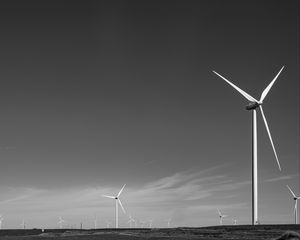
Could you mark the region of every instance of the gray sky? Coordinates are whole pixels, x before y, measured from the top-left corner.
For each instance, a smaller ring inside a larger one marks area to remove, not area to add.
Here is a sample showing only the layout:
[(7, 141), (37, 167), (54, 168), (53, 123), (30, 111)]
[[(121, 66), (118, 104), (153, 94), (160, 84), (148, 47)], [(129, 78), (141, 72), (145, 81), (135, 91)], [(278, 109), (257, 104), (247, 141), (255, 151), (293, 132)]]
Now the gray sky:
[(102, 199), (101, 194), (116, 194), (124, 183), (127, 183), (121, 198), (128, 215), (120, 214), (120, 226), (126, 226), (129, 214), (141, 220), (153, 219), (154, 226), (166, 226), (166, 219), (171, 217), (173, 225), (198, 226), (218, 224), (217, 207), (230, 217), (223, 223), (231, 223), (233, 218), (244, 224), (251, 222), (251, 112), (245, 110), (247, 101), (211, 71), (216, 70), (257, 99), (284, 64), (285, 68), (264, 101), (264, 109), (283, 170), (278, 172), (275, 158), (260, 113), (258, 118), (259, 202), (259, 217), (262, 223), (289, 223), (293, 221), (293, 202), (285, 185), (288, 184), (299, 194), (299, 1), (223, 1), (27, 1), (0, 3), (1, 48), (0, 141), (0, 212), (4, 217), (3, 227), (12, 228), (19, 227), (23, 218), (28, 222), (28, 227), (57, 227), (58, 216), (63, 216), (69, 225), (84, 221), (86, 226), (92, 226), (95, 214), (100, 218), (98, 226), (105, 226), (105, 219), (113, 221), (115, 204), (108, 199)]

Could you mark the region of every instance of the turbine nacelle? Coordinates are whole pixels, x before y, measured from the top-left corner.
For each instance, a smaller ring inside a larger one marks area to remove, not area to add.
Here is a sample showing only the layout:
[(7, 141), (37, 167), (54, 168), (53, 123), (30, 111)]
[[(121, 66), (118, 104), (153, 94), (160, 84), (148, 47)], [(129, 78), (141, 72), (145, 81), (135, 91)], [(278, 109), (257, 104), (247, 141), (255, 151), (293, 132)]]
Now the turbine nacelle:
[(253, 110), (260, 106), (261, 105), (263, 104), (259, 102), (253, 102), (249, 103), (246, 107), (246, 110)]

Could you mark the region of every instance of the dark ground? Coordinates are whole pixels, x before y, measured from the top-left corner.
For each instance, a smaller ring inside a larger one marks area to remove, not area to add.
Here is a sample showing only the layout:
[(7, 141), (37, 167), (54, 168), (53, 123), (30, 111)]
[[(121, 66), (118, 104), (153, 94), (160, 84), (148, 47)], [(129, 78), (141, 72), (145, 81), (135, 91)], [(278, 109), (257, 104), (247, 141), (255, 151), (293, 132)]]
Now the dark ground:
[(225, 226), (218, 226), (198, 228), (193, 228), (183, 227), (179, 228), (153, 229), (105, 229), (90, 230), (58, 229), (47, 229), (42, 233), (42, 229), (14, 230), (0, 230), (0, 240), (32, 240), (36, 239), (45, 240), (52, 240), (56, 239), (63, 240), (111, 240), (116, 239), (120, 240), (135, 239), (146, 239), (150, 240), (169, 239), (181, 240), (190, 239), (208, 240), (221, 239), (223, 240), (238, 239), (257, 240), (262, 239), (275, 239), (285, 232), (291, 230), (300, 233), (300, 224), (296, 225), (263, 225), (253, 226), (249, 225)]

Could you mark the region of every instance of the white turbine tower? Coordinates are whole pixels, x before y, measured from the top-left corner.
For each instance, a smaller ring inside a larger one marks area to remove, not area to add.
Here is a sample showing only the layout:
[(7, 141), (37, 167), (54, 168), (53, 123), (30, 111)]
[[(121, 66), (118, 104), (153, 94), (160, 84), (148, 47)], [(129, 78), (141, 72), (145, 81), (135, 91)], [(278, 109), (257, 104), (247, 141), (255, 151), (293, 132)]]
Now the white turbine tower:
[(64, 221), (62, 217), (59, 217), (59, 219), (58, 223), (61, 230), (63, 226), (63, 224), (65, 221), (65, 219)]
[(297, 220), (297, 201), (298, 199), (299, 201), (300, 197), (299, 195), (298, 198), (287, 184), (287, 187), (291, 193), (293, 197), (293, 198), (295, 201), (294, 213), (295, 219), (295, 223), (296, 225), (298, 221)]
[(119, 198), (126, 184), (124, 184), (124, 185), (121, 189), (117, 195), (118, 196), (114, 196), (102, 195), (105, 197), (115, 199), (115, 228), (118, 228), (118, 205), (120, 205), (124, 213), (125, 213), (125, 210)]
[(217, 209), (218, 211), (220, 223), (221, 226), (223, 223), (223, 218), (227, 217), (229, 215), (222, 215), (219, 209)]
[(254, 98), (222, 76), (218, 73), (214, 71), (213, 72), (224, 80), (230, 85), (234, 88), (250, 102), (246, 108), (248, 110), (252, 110), (252, 116), (253, 122), (252, 131), (252, 224), (254, 225), (259, 223), (258, 216), (258, 208), (257, 204), (258, 200), (257, 181), (257, 121), (256, 108), (260, 108), (263, 120), (273, 149), (278, 166), (280, 171), (281, 171), (280, 165), (270, 132), (267, 121), (262, 108), (263, 101), (267, 95), (269, 91), (283, 69), (285, 67), (283, 66), (274, 78), (262, 93), (259, 101)]
[(0, 229), (2, 229), (2, 225), (4, 218), (3, 219), (2, 215), (0, 215)]

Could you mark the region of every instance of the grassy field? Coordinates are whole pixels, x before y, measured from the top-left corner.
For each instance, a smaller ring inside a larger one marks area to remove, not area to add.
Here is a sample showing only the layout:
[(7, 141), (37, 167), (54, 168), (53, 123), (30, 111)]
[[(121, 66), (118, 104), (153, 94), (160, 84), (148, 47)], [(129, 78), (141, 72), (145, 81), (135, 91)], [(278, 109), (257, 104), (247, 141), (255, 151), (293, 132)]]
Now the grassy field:
[(188, 228), (184, 227), (180, 228), (154, 229), (106, 229), (88, 230), (54, 229), (46, 229), (43, 233), (40, 229), (24, 230), (0, 230), (0, 239), (3, 240), (77, 240), (115, 240), (144, 239), (153, 240), (166, 239), (183, 240), (190, 239), (209, 240), (220, 239), (224, 240), (241, 239), (254, 240), (265, 239), (275, 239), (288, 230), (291, 230), (300, 233), (300, 225), (261, 225), (257, 226), (245, 225), (237, 226), (218, 226), (198, 228)]

